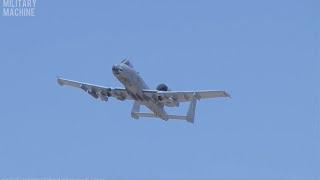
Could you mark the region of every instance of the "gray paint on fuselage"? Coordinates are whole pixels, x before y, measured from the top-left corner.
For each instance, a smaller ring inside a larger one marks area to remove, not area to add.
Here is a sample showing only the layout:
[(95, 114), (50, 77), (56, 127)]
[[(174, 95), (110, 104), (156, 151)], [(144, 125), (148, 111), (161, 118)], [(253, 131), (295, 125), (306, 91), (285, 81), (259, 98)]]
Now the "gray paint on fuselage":
[(165, 120), (167, 120), (168, 119), (167, 114), (164, 109), (164, 107), (162, 103), (161, 103), (156, 99), (152, 98), (148, 96), (143, 93), (143, 89), (149, 89), (149, 88), (144, 81), (135, 70), (131, 67), (124, 63), (120, 63), (119, 65), (115, 65), (112, 67), (112, 71), (114, 75), (125, 87), (129, 95), (135, 100), (149, 108), (154, 114)]

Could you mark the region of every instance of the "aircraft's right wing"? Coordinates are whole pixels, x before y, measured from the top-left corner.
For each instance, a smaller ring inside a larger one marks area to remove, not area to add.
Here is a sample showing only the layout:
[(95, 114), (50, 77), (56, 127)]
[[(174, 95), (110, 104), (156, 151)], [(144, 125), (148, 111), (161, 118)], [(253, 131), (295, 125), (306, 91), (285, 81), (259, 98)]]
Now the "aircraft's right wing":
[(194, 95), (196, 98), (197, 99), (204, 99), (222, 97), (230, 97), (230, 96), (226, 91), (216, 90), (211, 90), (191, 91), (164, 91), (148, 90), (144, 90), (144, 93), (151, 97), (157, 96), (155, 97), (161, 97), (161, 101), (164, 102), (170, 102), (173, 100), (177, 101), (178, 102), (184, 102), (191, 101)]
[(167, 91), (159, 93), (166, 97), (172, 97), (176, 98), (177, 101), (180, 102), (190, 101), (194, 95), (195, 95), (197, 99), (204, 99), (222, 97), (230, 97), (230, 96), (226, 91), (214, 90), (204, 90), (200, 91)]
[(117, 88), (105, 87), (87, 83), (70, 80), (61, 78), (58, 78), (57, 80), (58, 84), (63, 85), (71, 86), (74, 87), (79, 88), (83, 90), (88, 93), (95, 98), (99, 98), (104, 101), (108, 101), (108, 97), (114, 97), (118, 99), (119, 100), (123, 100), (127, 99), (132, 100), (132, 97), (128, 95), (127, 91), (123, 88)]
[[(178, 107), (180, 102), (190, 102), (190, 103), (187, 114), (185, 116), (171, 115), (167, 115), (168, 120), (169, 119), (184, 119), (188, 121), (189, 122), (193, 123), (194, 121), (195, 112), (197, 100), (210, 98), (225, 97), (230, 97), (230, 96), (226, 91), (216, 90), (211, 90), (191, 91), (167, 91), (149, 90), (147, 89), (143, 90), (144, 95), (145, 95), (152, 98), (157, 101), (162, 103), (167, 106), (172, 107)], [(142, 117), (158, 117), (153, 114), (147, 113), (134, 112), (133, 115), (137, 116), (137, 117), (141, 116)]]

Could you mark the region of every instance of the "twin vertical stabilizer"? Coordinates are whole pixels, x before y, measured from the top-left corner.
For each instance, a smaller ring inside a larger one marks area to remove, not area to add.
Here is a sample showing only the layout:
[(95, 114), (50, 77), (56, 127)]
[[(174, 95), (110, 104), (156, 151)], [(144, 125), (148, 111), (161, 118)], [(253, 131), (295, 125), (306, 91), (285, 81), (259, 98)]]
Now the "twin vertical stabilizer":
[[(194, 123), (195, 111), (196, 110), (197, 96), (198, 95), (194, 94), (191, 100), (186, 116), (176, 115), (166, 115), (167, 119), (174, 119), (181, 120), (185, 120), (191, 123)], [(135, 101), (132, 108), (131, 114), (132, 118), (137, 119), (139, 119), (139, 117), (150, 117), (159, 118), (159, 116), (158, 116), (153, 113), (140, 112), (140, 106), (141, 104), (139, 102)]]

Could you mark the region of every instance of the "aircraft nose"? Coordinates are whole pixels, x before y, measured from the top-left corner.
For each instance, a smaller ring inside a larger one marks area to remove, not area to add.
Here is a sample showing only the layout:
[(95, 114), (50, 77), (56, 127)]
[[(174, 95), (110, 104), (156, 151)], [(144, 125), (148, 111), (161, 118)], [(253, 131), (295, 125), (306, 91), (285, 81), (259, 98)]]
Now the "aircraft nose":
[(118, 65), (113, 65), (112, 69), (113, 73), (118, 74), (120, 74), (121, 68), (120, 69)]
[(118, 69), (114, 64), (112, 67), (112, 71), (114, 71), (114, 72), (118, 70)]

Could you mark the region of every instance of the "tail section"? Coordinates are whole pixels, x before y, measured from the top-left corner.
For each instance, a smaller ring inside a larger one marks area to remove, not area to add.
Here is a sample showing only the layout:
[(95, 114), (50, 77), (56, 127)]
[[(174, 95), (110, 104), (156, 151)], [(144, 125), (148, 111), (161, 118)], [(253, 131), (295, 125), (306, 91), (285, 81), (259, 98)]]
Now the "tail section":
[(194, 123), (195, 112), (197, 100), (197, 98), (196, 94), (194, 94), (190, 103), (186, 118), (187, 121), (191, 123)]
[[(195, 111), (196, 110), (197, 96), (198, 95), (194, 94), (191, 100), (186, 116), (176, 115), (166, 115), (166, 119), (164, 120), (170, 119), (185, 120), (191, 123), (194, 123)], [(139, 117), (140, 117), (159, 118), (159, 116), (158, 116), (153, 113), (144, 112), (140, 112), (140, 106), (141, 104), (139, 102), (135, 101), (131, 112), (131, 116), (135, 119), (139, 119)]]

